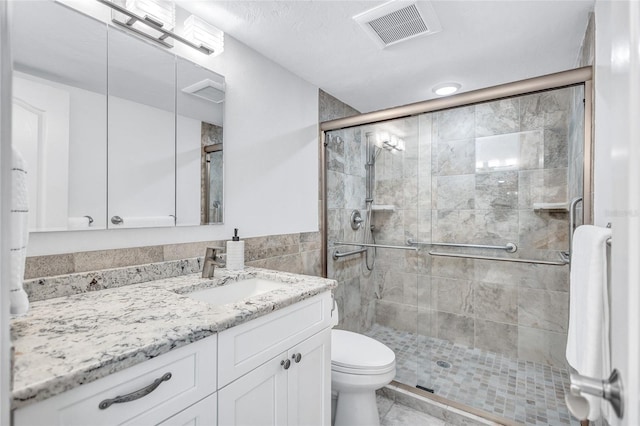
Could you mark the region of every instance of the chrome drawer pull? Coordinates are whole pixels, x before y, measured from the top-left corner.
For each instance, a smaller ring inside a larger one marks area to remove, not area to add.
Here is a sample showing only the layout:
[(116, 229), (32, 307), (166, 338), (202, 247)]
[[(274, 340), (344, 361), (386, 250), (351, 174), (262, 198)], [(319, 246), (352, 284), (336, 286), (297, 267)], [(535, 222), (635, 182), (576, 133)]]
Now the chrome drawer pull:
[(149, 394), (155, 390), (162, 382), (167, 381), (172, 378), (172, 374), (169, 372), (157, 379), (151, 384), (141, 389), (128, 394), (122, 396), (118, 396), (112, 399), (106, 399), (99, 403), (99, 409), (106, 409), (113, 404), (130, 402), (136, 400), (145, 396)]

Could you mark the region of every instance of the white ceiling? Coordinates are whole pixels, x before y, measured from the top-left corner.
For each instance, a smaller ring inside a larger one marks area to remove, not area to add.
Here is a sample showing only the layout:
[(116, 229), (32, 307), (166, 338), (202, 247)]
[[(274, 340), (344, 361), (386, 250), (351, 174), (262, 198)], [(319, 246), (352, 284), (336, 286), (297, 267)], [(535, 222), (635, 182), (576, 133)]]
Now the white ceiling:
[(455, 81), (462, 85), (462, 92), (574, 68), (594, 0), (548, 1), (503, 0), (499, 1), (431, 1), (442, 28), (441, 32), (380, 49), (351, 17), (383, 3), (383, 1), (241, 1), (177, 0), (180, 6), (210, 22), (230, 35), (303, 78), (362, 112), (377, 110), (433, 98), (432, 87), (440, 82)]

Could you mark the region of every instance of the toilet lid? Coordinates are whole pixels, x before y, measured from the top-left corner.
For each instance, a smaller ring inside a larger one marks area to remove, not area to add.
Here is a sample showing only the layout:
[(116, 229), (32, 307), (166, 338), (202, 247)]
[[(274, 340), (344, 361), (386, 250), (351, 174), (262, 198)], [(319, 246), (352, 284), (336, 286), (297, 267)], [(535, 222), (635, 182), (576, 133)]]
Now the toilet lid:
[(389, 370), (395, 366), (395, 355), (393, 351), (385, 345), (378, 341), (363, 335), (343, 330), (332, 330), (332, 338), (331, 357), (332, 365), (352, 370)]

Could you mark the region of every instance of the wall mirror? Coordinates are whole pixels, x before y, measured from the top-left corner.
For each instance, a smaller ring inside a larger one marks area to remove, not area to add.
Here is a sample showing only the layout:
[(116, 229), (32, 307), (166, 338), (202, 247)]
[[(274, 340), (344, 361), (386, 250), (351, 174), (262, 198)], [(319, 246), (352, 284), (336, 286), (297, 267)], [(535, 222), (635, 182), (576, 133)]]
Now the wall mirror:
[(14, 26), (12, 37), (14, 60), (14, 120), (13, 143), (21, 152), (29, 167), (30, 231), (48, 231), (154, 227), (221, 223), (223, 216), (222, 128), (224, 103), (224, 77), (175, 55), (170, 51), (55, 2), (15, 2), (13, 10)]

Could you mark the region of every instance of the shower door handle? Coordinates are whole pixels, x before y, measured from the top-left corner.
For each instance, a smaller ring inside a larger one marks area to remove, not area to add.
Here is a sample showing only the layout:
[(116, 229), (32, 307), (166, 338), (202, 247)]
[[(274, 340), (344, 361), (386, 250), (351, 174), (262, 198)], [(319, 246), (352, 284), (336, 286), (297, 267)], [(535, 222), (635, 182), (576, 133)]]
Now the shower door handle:
[(590, 395), (599, 397), (608, 401), (611, 405), (618, 418), (622, 418), (624, 414), (624, 403), (623, 399), (624, 393), (622, 380), (618, 371), (615, 368), (607, 380), (596, 379), (576, 374), (570, 374), (570, 393), (575, 397), (580, 397), (584, 395)]

